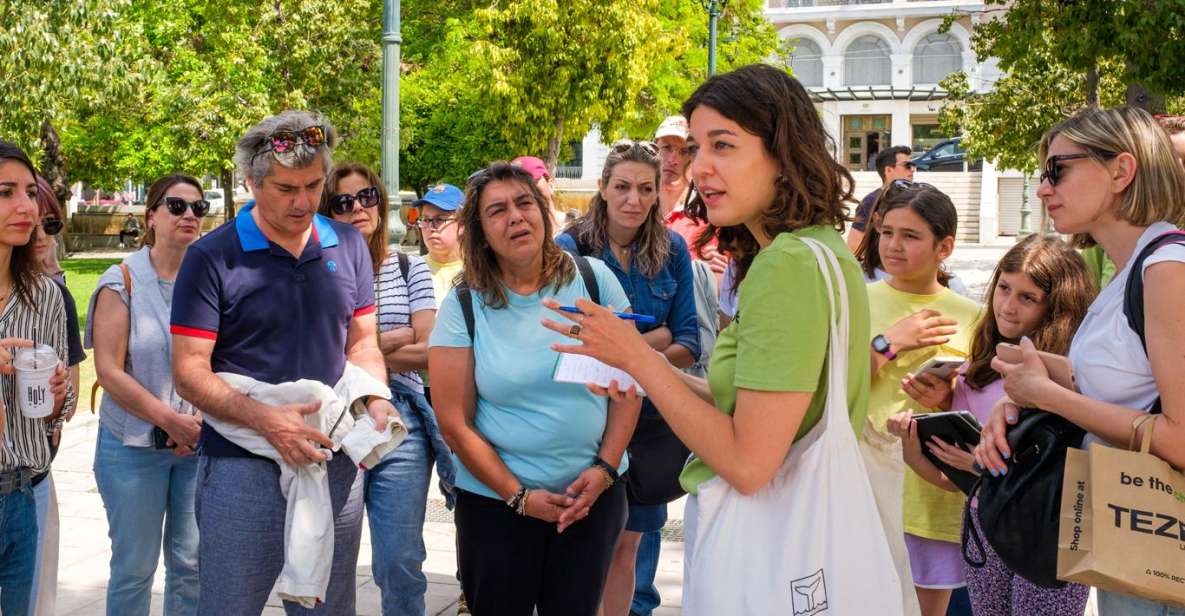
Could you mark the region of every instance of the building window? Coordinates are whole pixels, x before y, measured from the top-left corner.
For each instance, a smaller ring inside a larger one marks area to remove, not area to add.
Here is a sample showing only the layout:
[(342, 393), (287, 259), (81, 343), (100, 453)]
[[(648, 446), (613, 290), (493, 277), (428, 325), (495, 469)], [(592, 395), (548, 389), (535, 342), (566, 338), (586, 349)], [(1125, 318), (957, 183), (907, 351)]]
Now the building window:
[(823, 85), (823, 70), (821, 49), (816, 43), (808, 39), (802, 38), (793, 41), (794, 48), (789, 57), (789, 63), (794, 75), (802, 85), (807, 87)]
[(867, 35), (858, 38), (849, 45), (845, 53), (844, 68), (844, 85), (891, 85), (891, 64), (888, 45), (883, 39), (874, 35)]
[(911, 147), (915, 154), (922, 154), (942, 142), (950, 138), (949, 136), (942, 132), (936, 118), (926, 118), (928, 119), (916, 120), (912, 125), (912, 134)]
[(962, 58), (961, 49), (957, 40), (949, 34), (933, 33), (923, 38), (914, 49), (913, 60), (913, 80), (915, 84), (936, 84), (940, 82), (951, 74), (962, 69)]

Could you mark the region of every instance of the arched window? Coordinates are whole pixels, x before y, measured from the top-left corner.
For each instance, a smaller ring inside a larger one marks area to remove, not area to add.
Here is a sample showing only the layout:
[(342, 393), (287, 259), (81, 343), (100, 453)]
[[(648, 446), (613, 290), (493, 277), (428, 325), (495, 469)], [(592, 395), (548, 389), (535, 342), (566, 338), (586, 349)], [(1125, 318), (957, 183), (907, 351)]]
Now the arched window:
[(794, 48), (789, 57), (789, 63), (794, 75), (802, 85), (807, 87), (823, 85), (823, 74), (822, 55), (820, 47), (810, 39), (802, 38), (793, 41)]
[(889, 53), (889, 47), (885, 41), (876, 35), (866, 35), (858, 38), (850, 44), (845, 52), (844, 67), (844, 85), (890, 85), (892, 68)]
[(913, 83), (918, 84), (937, 84), (951, 74), (962, 69), (962, 59), (961, 48), (956, 38), (949, 34), (937, 33), (932, 33), (921, 39), (914, 49), (913, 58)]

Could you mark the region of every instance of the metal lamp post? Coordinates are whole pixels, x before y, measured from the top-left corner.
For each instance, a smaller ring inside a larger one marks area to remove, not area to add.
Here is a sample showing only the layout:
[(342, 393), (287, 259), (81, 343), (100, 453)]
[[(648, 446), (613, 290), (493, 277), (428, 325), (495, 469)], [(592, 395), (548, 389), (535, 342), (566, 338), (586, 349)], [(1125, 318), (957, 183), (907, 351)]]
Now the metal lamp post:
[(717, 23), (722, 12), (727, 0), (700, 0), (704, 4), (709, 17), (708, 75), (712, 77), (716, 72)]
[(384, 0), (382, 49), (383, 55), (381, 161), (381, 174), (389, 196), (388, 207), (392, 214), (388, 216), (388, 225), (392, 243), (399, 242), (406, 231), (398, 213), (400, 207), (399, 152), (400, 66), (401, 62), (400, 53), (401, 40), (400, 27), (400, 0)]

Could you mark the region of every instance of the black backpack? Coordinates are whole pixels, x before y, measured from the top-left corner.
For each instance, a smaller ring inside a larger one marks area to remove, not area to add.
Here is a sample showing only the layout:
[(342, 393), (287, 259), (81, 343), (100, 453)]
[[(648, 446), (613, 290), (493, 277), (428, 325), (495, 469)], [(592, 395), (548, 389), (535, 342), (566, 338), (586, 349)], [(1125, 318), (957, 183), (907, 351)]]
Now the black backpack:
[[(971, 494), (978, 497), (978, 521), (983, 533), (982, 538), (972, 523), (971, 496), (965, 504), (962, 534), (963, 559), (971, 566), (979, 569), (987, 563), (982, 540), (987, 541), (1010, 570), (1040, 587), (1059, 588), (1066, 584), (1056, 577), (1059, 519), (1066, 449), (1081, 447), (1086, 431), (1058, 415), (1043, 411), (1031, 410), (1024, 414), (1019, 422), (1007, 430), (1008, 445), (1013, 454), (1007, 462), (1007, 473), (997, 478), (983, 471)], [(973, 543), (979, 554), (973, 554), (970, 549)]]
[[(1126, 281), (1123, 311), (1130, 327), (1139, 337), (1147, 354), (1147, 343), (1145, 333), (1143, 265), (1147, 258), (1160, 247), (1172, 243), (1185, 245), (1185, 231), (1174, 230), (1161, 235), (1153, 239), (1133, 260), (1129, 267), (1129, 273)], [(1161, 412), (1161, 403), (1159, 396), (1150, 408), (1151, 413), (1156, 414)]]
[[(470, 288), (466, 282), (462, 280), (456, 287), (457, 298), (461, 306), (469, 338), (473, 342), (475, 334), (475, 320)], [(600, 304), (599, 286), (594, 273), (587, 259), (581, 256), (573, 256), (577, 269), (589, 293), (590, 299), (595, 303)]]

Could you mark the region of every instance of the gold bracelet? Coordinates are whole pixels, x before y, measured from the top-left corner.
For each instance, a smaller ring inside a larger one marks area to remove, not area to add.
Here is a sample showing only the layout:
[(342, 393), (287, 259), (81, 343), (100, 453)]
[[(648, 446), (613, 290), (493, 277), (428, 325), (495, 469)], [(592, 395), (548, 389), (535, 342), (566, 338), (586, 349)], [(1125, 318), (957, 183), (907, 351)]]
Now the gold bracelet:
[(605, 490), (612, 487), (615, 483), (611, 475), (603, 468), (599, 466), (592, 466), (604, 477), (606, 484)]

